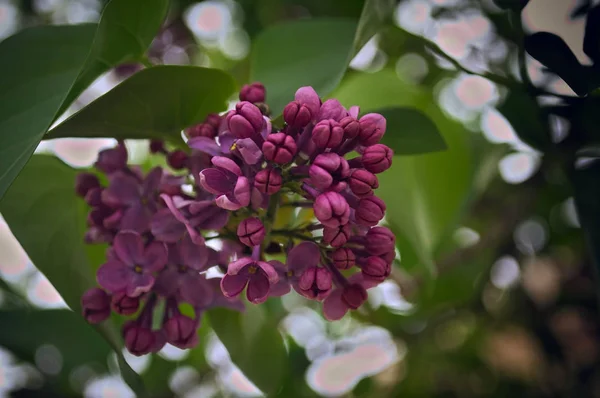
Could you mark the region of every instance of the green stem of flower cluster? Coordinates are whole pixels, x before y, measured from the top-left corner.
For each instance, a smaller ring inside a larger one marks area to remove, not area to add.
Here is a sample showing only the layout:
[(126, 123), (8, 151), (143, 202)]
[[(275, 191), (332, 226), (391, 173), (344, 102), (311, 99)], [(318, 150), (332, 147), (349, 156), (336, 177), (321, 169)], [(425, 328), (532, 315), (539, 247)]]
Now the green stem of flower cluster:
[(267, 211), (263, 220), (263, 224), (265, 228), (265, 238), (263, 241), (263, 248), (267, 246), (270, 242), (270, 239), (273, 226), (275, 224), (277, 212), (279, 209), (281, 197), (281, 192), (277, 192), (269, 198), (269, 205)]

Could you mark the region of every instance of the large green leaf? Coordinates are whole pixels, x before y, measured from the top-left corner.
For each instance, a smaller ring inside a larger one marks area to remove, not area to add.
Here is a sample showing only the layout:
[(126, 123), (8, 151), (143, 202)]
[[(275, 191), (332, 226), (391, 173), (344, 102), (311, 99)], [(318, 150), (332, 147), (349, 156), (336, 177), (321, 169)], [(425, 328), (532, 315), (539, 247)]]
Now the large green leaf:
[(273, 396), (279, 389), (284, 378), (287, 365), (287, 355), (281, 334), (270, 318), (266, 318), (259, 307), (250, 305), (244, 314), (227, 309), (218, 308), (208, 312), (210, 323), (214, 331), (228, 350), (232, 360), (251, 381), (268, 396)]
[(158, 66), (140, 71), (50, 131), (46, 138), (75, 137), (108, 137), (138, 139), (145, 138), (167, 138), (178, 139), (183, 128), (203, 120), (208, 113), (221, 111), (226, 108), (226, 101), (235, 90), (235, 83), (230, 75), (220, 70), (189, 66)]
[(358, 52), (367, 42), (372, 37), (380, 30), (385, 21), (392, 17), (396, 4), (396, 0), (366, 0), (357, 26), (354, 44), (354, 53)]
[(394, 71), (385, 70), (372, 74), (359, 74), (348, 79), (333, 96), (337, 98), (346, 106), (355, 104), (361, 106), (361, 112), (396, 106), (409, 106), (420, 110), (433, 121), (441, 133), (448, 147), (447, 151), (433, 154), (406, 156), (395, 156), (391, 169), (379, 175), (379, 188), (375, 193), (387, 202), (386, 219), (401, 236), (399, 242), (411, 242), (412, 247), (404, 247), (400, 243), (400, 251), (410, 251), (417, 254), (421, 265), (432, 267), (434, 254), (441, 240), (455, 224), (469, 194), (472, 180), (472, 156), (468, 139), (468, 133), (458, 124), (449, 120), (439, 108), (430, 92), (400, 80)]
[(111, 0), (104, 9), (96, 33), (93, 44), (86, 61), (63, 105), (63, 110), (86, 88), (99, 76), (113, 67), (128, 62), (141, 61), (147, 49), (156, 35), (168, 11), (169, 0)]
[[(80, 299), (82, 294), (95, 283), (84, 245), (85, 214), (82, 201), (75, 196), (75, 179), (77, 172), (65, 165), (55, 157), (44, 155), (34, 155), (0, 203), (0, 211), (16, 238), (24, 249), (33, 263), (48, 279), (61, 295), (69, 307), (77, 313), (81, 313)], [(137, 375), (126, 365), (121, 353), (122, 344), (114, 325), (109, 320), (100, 325), (98, 329), (117, 353), (124, 378), (134, 390), (140, 391), (141, 387)]]
[(0, 108), (0, 199), (30, 157), (45, 133), (50, 126), (73, 84), (87, 56), (95, 31), (95, 25), (87, 25), (56, 27), (39, 27), (25, 30), (7, 39), (0, 43), (0, 96), (2, 104)]
[(334, 19), (321, 18), (296, 21), (278, 25), (266, 29), (255, 39), (251, 60), (251, 80), (263, 82), (267, 89), (267, 102), (275, 115), (281, 113), (286, 104), (293, 100), (295, 91), (302, 86), (312, 86), (320, 96), (325, 96), (335, 89), (342, 78), (352, 56), (354, 39), (357, 26), (356, 21), (344, 19)]
[(395, 155), (414, 155), (440, 151), (445, 150), (447, 146), (437, 127), (427, 115), (415, 108), (403, 107), (395, 107), (375, 110), (375, 112), (382, 114), (386, 119), (386, 133), (380, 142), (393, 149)]

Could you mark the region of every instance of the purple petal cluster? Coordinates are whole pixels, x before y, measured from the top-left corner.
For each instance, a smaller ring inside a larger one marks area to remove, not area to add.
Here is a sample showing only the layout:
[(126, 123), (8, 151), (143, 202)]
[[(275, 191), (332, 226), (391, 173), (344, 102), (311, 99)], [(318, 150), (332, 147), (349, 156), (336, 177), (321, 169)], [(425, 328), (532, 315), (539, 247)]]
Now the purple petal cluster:
[[(374, 194), (379, 185), (377, 175), (391, 167), (393, 151), (379, 142), (385, 132), (387, 122), (382, 115), (371, 113), (360, 117), (358, 107), (345, 108), (335, 98), (322, 101), (312, 87), (301, 87), (283, 112), (284, 125), (278, 127), (270, 118), (264, 86), (258, 82), (242, 87), (239, 103), (224, 115), (209, 114), (202, 123), (185, 129), (189, 150), (171, 149), (162, 141), (150, 141), (150, 152), (155, 156), (164, 156), (168, 168), (157, 167), (146, 172), (127, 164), (128, 155), (124, 142), (100, 153), (96, 166), (98, 173), (83, 173), (77, 178), (76, 191), (90, 207), (86, 239), (87, 243), (108, 243), (106, 261), (97, 271), (98, 287), (90, 290), (82, 297), (83, 316), (91, 323), (102, 322), (111, 312), (130, 317), (122, 329), (125, 345), (135, 356), (158, 351), (167, 343), (183, 348), (193, 347), (198, 341), (197, 333), (202, 313), (217, 305), (243, 310), (242, 296), (254, 304), (295, 291), (307, 299), (322, 302), (325, 318), (335, 321), (367, 300), (367, 291), (389, 277), (395, 254), (395, 238), (390, 230), (379, 225), (385, 216), (386, 204)], [(183, 315), (179, 308), (185, 303), (194, 307), (194, 317)], [(310, 215), (295, 223), (283, 218), (299, 214), (310, 210)], [(215, 266), (223, 277), (207, 278), (207, 271)]]

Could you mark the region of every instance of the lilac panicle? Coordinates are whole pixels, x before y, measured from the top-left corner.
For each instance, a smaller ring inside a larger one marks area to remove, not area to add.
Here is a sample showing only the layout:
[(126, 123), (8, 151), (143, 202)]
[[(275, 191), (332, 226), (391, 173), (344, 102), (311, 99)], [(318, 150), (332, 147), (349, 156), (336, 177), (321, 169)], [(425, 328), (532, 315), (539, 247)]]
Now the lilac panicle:
[[(361, 115), (357, 105), (347, 108), (334, 98), (323, 101), (312, 87), (300, 87), (283, 110), (283, 121), (271, 120), (264, 84), (254, 82), (243, 86), (233, 109), (223, 114), (209, 114), (199, 123), (183, 130), (189, 148), (183, 149), (163, 140), (149, 141), (151, 159), (160, 158), (170, 171), (156, 167), (145, 173), (137, 166), (129, 166), (127, 150), (123, 142), (100, 152), (94, 167), (106, 177), (84, 172), (76, 178), (75, 192), (89, 207), (85, 242), (108, 244), (105, 263), (98, 269), (96, 276), (99, 287), (86, 291), (81, 300), (83, 317), (90, 323), (102, 322), (113, 313), (130, 318), (122, 328), (123, 344), (134, 356), (155, 353), (168, 343), (183, 349), (196, 347), (202, 314), (211, 308), (224, 307), (243, 312), (245, 299), (253, 305), (288, 294), (298, 294), (310, 300), (321, 302), (325, 318), (335, 320), (360, 307), (367, 299), (369, 290), (389, 277), (395, 256), (395, 236), (389, 229), (379, 225), (385, 217), (386, 204), (375, 195), (380, 184), (377, 175), (392, 167), (393, 151), (380, 142), (387, 128), (385, 117), (374, 113)], [(194, 314), (180, 314), (182, 303), (190, 305)], [(208, 277), (216, 266), (218, 277)], [(351, 152), (359, 155), (347, 159)]]

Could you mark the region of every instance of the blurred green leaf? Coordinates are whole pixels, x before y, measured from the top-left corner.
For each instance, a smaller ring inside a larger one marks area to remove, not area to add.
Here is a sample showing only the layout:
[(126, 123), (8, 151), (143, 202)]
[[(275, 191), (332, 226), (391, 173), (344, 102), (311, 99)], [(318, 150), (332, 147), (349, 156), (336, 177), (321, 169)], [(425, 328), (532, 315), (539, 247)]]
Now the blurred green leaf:
[(95, 32), (95, 25), (87, 24), (74, 26), (51, 26), (27, 29), (5, 40), (0, 43), (0, 94), (3, 99), (0, 109), (0, 199), (25, 165), (57, 114), (85, 60)]
[(378, 33), (385, 21), (389, 19), (393, 14), (396, 4), (396, 0), (366, 0), (359, 20), (354, 41), (354, 50), (353, 55), (357, 53), (374, 35)]
[(499, 7), (503, 9), (507, 9), (519, 12), (523, 10), (527, 5), (529, 1), (530, 0), (493, 0), (495, 4)]
[(551, 140), (547, 133), (547, 123), (540, 112), (536, 99), (530, 96), (525, 90), (516, 87), (511, 89), (507, 97), (498, 109), (510, 123), (520, 138), (526, 143), (536, 149), (543, 151), (549, 148), (552, 144)]
[(437, 127), (428, 116), (417, 109), (408, 107), (398, 107), (374, 110), (376, 112), (382, 114), (386, 119), (387, 124), (386, 133), (380, 142), (393, 149), (395, 155), (414, 155), (447, 150), (447, 146)]
[(225, 72), (219, 70), (188, 66), (157, 66), (140, 71), (74, 115), (48, 133), (47, 138), (74, 137), (112, 137), (124, 139), (159, 138), (168, 138), (180, 141), (180, 133), (183, 128), (202, 121), (208, 113), (225, 110), (226, 101), (235, 89), (235, 84), (231, 76)]
[(525, 38), (525, 48), (528, 53), (537, 60), (559, 76), (580, 96), (587, 94), (590, 88), (588, 80), (589, 75), (588, 70), (581, 65), (574, 54), (562, 38), (554, 34), (546, 32), (537, 32)]
[[(90, 287), (96, 286), (84, 245), (85, 213), (81, 211), (80, 201), (75, 194), (75, 179), (77, 171), (68, 167), (55, 157), (44, 155), (34, 155), (0, 203), (0, 211), (15, 236), (33, 263), (48, 279), (61, 295), (69, 307), (77, 314), (81, 313), (80, 297)], [(138, 375), (124, 362), (121, 352), (122, 344), (116, 328), (109, 320), (96, 327), (117, 353), (123, 376), (135, 392), (143, 391)], [(81, 323), (85, 321), (80, 317)]]
[(268, 396), (275, 395), (280, 388), (287, 368), (287, 356), (282, 337), (272, 319), (266, 318), (259, 307), (249, 306), (244, 313), (221, 308), (210, 310), (208, 314), (211, 326), (228, 351), (233, 361), (249, 379)]
[[(448, 147), (447, 151), (433, 154), (406, 156), (395, 156), (392, 167), (387, 171), (379, 175), (379, 188), (375, 193), (387, 202), (386, 218), (402, 236), (399, 241), (411, 242), (413, 248), (407, 249), (417, 255), (421, 264), (433, 272), (433, 260), (435, 251), (442, 238), (451, 231), (470, 194), (473, 176), (471, 148), (469, 142), (469, 136), (463, 127), (447, 118), (439, 108), (430, 92), (401, 80), (393, 70), (384, 70), (373, 74), (357, 74), (348, 79), (334, 94), (345, 106), (360, 105), (363, 112), (395, 106), (409, 106), (420, 110), (432, 120), (439, 130)], [(399, 245), (401, 253), (405, 248)]]
[(144, 54), (159, 30), (168, 10), (169, 0), (111, 0), (104, 8), (89, 55), (83, 67), (62, 106), (63, 111), (99, 76), (111, 68), (123, 63), (141, 61)]
[(325, 96), (335, 89), (341, 80), (351, 59), (355, 34), (357, 26), (356, 21), (345, 19), (335, 19), (317, 18), (284, 23), (265, 29), (255, 40), (251, 58), (251, 81), (261, 81), (267, 89), (267, 101), (274, 115), (280, 114), (287, 103), (293, 100), (295, 91), (302, 86), (312, 86), (320, 96)]

